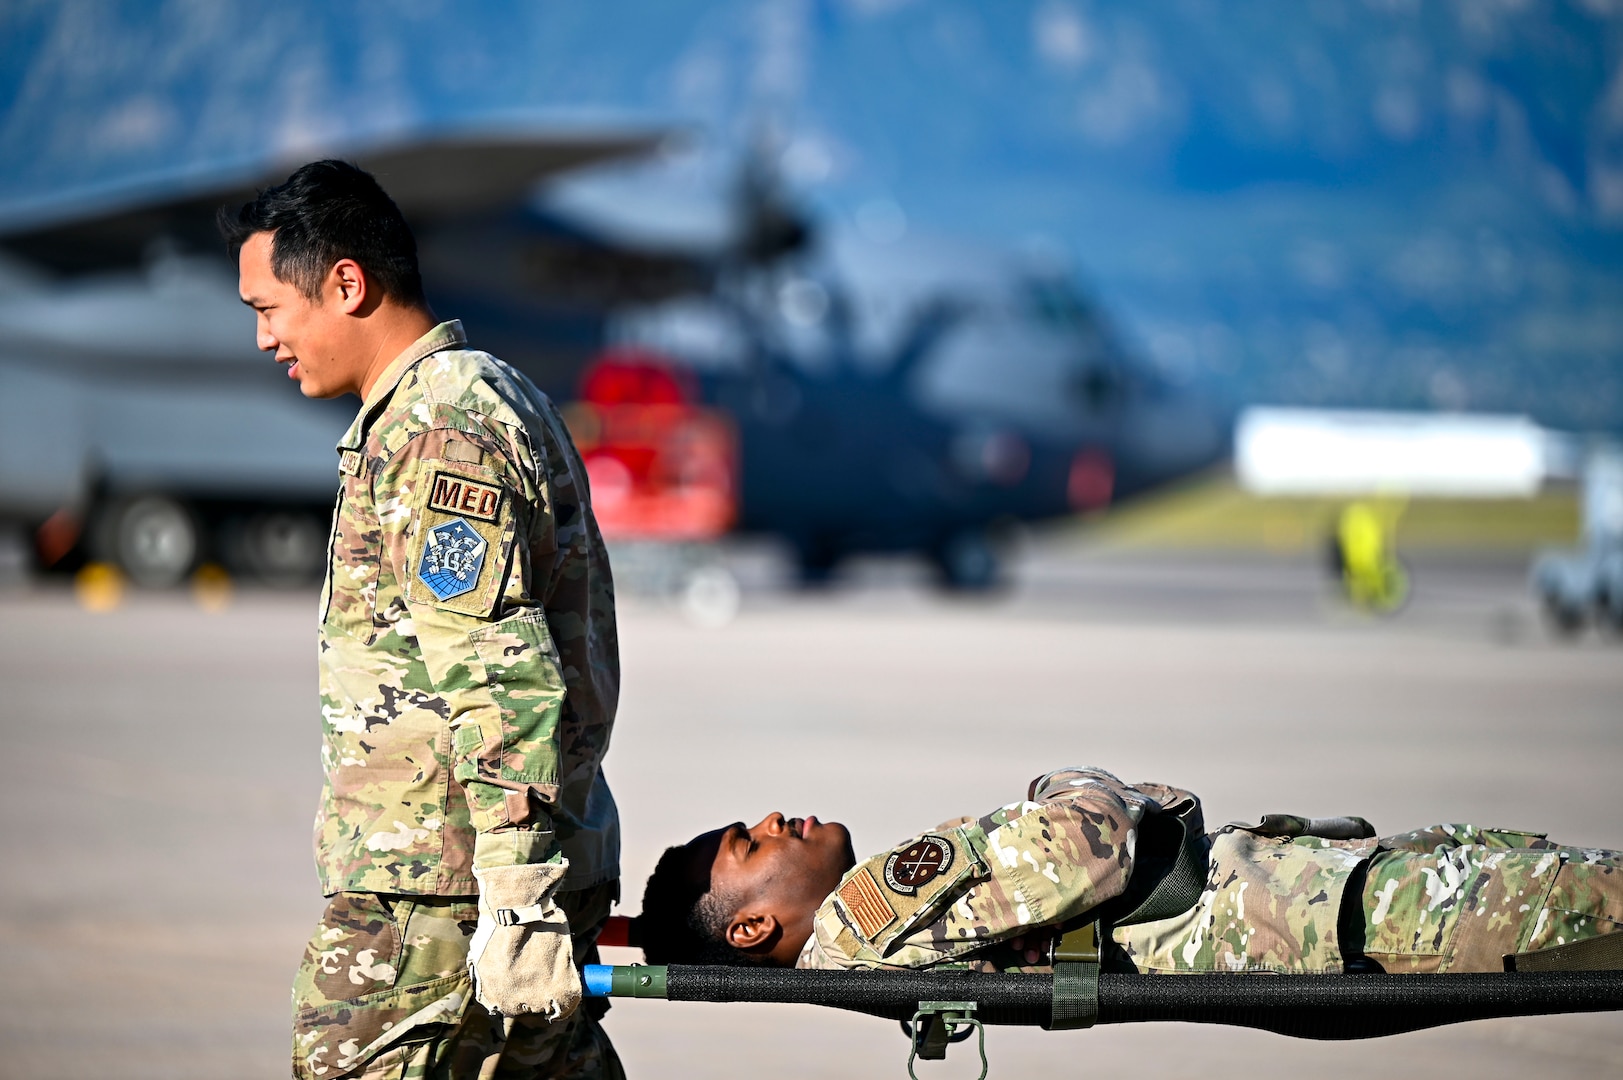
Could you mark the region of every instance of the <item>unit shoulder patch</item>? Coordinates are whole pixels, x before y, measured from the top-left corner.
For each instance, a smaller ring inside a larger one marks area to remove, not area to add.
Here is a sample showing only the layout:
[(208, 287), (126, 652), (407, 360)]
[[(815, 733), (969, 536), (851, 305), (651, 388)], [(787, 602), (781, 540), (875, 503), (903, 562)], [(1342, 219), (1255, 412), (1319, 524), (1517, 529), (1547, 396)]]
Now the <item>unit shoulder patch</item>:
[(951, 868), (954, 861), (954, 849), (952, 844), (944, 838), (926, 833), (903, 849), (893, 852), (886, 860), (883, 870), (885, 883), (893, 892), (906, 896), (914, 896), (920, 887)]
[(494, 610), (505, 586), (515, 541), (519, 496), (495, 470), (464, 463), (453, 463), (442, 457), (422, 462), (411, 481), (416, 511), (401, 516), (413, 523), (405, 573), (406, 599), (477, 617), (486, 617)]
[(428, 528), (417, 575), (439, 601), (444, 601), (472, 590), (477, 586), (488, 552), (488, 543), (473, 527), (459, 517)]

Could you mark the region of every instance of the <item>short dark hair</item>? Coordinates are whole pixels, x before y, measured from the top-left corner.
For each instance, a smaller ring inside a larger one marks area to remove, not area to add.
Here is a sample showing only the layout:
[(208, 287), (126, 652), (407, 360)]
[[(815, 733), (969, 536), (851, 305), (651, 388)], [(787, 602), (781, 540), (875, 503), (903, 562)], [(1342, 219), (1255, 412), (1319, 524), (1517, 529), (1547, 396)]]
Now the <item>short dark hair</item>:
[(766, 956), (743, 952), (726, 941), (726, 930), (738, 906), (736, 897), (712, 891), (707, 880), (696, 884), (689, 873), (692, 851), (686, 846), (672, 846), (663, 853), (645, 887), (641, 913), (634, 922), (646, 960), (653, 964), (720, 964), (736, 966), (757, 966), (766, 962)]
[(350, 163), (328, 159), (300, 167), (283, 184), (260, 191), (256, 198), (235, 209), (220, 207), (216, 222), (234, 261), (247, 239), (260, 232), (272, 233), (271, 270), (278, 280), (294, 285), (305, 296), (315, 301), (330, 268), (341, 259), (353, 259), (382, 294), (411, 307), (425, 304), (414, 236), (395, 203), (370, 174)]

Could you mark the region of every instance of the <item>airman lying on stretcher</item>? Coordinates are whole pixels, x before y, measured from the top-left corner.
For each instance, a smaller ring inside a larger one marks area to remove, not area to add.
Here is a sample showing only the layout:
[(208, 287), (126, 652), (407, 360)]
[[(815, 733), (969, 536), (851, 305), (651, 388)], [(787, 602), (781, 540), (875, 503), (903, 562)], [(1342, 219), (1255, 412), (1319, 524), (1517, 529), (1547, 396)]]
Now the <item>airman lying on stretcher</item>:
[(1026, 797), (983, 816), (946, 823), (858, 863), (844, 825), (772, 814), (752, 828), (737, 822), (667, 850), (649, 880), (637, 932), (650, 963), (717, 963), (826, 968), (926, 968), (949, 964), (981, 970), (1049, 970), (1060, 935), (1092, 925), (1107, 969), (1157, 973), (1230, 972), (1329, 973), (1382, 970), (1393, 973), (1623, 966), (1623, 937), (1594, 940), (1623, 929), (1623, 852), (1559, 846), (1537, 834), (1447, 824), (1379, 840), (1361, 818), (1314, 820), (1273, 814), (1256, 826), (1231, 825), (1206, 834), (1198, 799), (1186, 791), (1155, 783), (1129, 785), (1099, 768), (1069, 768), (1033, 780)]

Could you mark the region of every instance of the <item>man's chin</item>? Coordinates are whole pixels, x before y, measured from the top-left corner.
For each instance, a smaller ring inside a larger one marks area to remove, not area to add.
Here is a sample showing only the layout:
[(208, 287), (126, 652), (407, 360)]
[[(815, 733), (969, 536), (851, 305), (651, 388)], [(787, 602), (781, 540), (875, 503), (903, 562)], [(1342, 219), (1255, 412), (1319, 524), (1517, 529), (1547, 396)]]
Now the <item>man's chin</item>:
[(313, 381), (300, 378), (298, 382), (300, 393), (307, 398), (314, 399), (334, 399), (344, 396), (348, 391), (342, 388), (334, 388), (322, 385)]

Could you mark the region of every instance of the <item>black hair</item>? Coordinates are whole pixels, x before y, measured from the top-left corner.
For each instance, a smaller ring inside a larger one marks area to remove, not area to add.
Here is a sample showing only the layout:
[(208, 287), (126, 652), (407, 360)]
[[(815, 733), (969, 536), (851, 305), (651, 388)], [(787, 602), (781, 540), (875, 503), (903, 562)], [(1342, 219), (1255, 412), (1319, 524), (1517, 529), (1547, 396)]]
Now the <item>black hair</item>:
[(233, 261), (248, 238), (260, 232), (272, 233), (271, 270), (278, 280), (294, 285), (305, 297), (316, 300), (330, 268), (341, 259), (354, 259), (380, 293), (406, 306), (425, 306), (415, 239), (398, 207), (371, 175), (350, 163), (328, 159), (300, 167), (283, 184), (260, 191), (256, 198), (237, 208), (221, 207), (215, 218)]
[(652, 964), (719, 964), (735, 966), (759, 966), (767, 962), (766, 955), (744, 952), (731, 945), (726, 938), (727, 927), (738, 906), (737, 898), (711, 889), (707, 880), (695, 882), (689, 872), (693, 852), (686, 846), (672, 846), (663, 853), (645, 887), (641, 913), (634, 922), (646, 960)]

